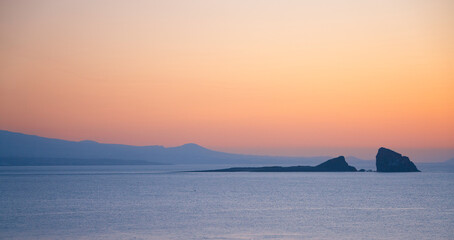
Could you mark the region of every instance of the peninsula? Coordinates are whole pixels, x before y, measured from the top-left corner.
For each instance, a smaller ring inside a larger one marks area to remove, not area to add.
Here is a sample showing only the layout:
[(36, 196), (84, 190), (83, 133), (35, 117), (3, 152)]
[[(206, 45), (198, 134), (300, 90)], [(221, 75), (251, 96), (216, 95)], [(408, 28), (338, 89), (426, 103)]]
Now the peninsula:
[(257, 167), (238, 167), (223, 169), (212, 170), (192, 171), (190, 172), (355, 172), (358, 170), (354, 167), (349, 165), (345, 160), (344, 156), (339, 156), (339, 157), (328, 160), (316, 166), (297, 166), (283, 167), (279, 166)]

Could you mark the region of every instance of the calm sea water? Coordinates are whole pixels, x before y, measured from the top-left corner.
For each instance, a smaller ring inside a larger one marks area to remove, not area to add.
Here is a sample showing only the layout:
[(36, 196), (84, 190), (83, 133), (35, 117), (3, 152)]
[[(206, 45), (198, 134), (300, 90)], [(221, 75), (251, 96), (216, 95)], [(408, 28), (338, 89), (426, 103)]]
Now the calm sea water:
[(454, 239), (454, 173), (449, 173), (265, 173), (181, 173), (173, 170), (189, 169), (183, 166), (102, 166), (98, 167), (0, 167), (0, 239)]

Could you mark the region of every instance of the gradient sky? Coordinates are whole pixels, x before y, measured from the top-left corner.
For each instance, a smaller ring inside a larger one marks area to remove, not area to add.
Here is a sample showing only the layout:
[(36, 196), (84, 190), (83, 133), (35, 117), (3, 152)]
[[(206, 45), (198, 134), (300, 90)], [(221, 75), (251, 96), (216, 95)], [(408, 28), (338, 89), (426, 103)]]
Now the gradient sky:
[(378, 147), (385, 146), (399, 150), (413, 149), (443, 152), (443, 157), (454, 157), (454, 1), (387, 0), (367, 1), (271, 1), (265, 0), (213, 1), (138, 1), (88, 0), (84, 1), (44, 0), (34, 1), (2, 0), (0, 6), (0, 129), (72, 140), (88, 139), (111, 143), (174, 146), (192, 142), (217, 150), (245, 153), (289, 155), (309, 155), (352, 154), (372, 160)]

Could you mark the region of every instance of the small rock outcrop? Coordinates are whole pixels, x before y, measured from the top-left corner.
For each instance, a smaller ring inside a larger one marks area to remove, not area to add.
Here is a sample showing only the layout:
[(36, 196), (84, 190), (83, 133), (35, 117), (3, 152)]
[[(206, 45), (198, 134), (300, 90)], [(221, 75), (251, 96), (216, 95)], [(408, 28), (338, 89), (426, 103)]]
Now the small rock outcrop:
[(420, 172), (415, 165), (409, 158), (391, 150), (386, 148), (381, 147), (378, 151), (376, 158), (376, 164), (377, 172)]

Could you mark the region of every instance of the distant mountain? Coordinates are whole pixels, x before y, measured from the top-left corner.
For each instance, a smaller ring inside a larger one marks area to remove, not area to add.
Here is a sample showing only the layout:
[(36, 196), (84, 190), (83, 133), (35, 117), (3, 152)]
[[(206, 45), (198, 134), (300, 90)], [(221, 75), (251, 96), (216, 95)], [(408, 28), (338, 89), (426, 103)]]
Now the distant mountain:
[(423, 171), (428, 172), (454, 172), (454, 158), (451, 159), (443, 162), (427, 163), (418, 163), (418, 167)]
[(451, 159), (444, 162), (444, 163), (454, 165), (454, 158)]
[(150, 146), (136, 146), (117, 144), (104, 144), (89, 140), (81, 141), (70, 141), (36, 136), (2, 130), (0, 130), (0, 165), (106, 165), (111, 164), (115, 165), (134, 164), (245, 164), (263, 164), (278, 163), (283, 165), (298, 164), (317, 164), (330, 157), (280, 157), (234, 154), (214, 151), (192, 143), (176, 147)]
[(164, 165), (161, 163), (159, 163), (141, 160), (133, 160), (111, 159), (84, 159), (62, 158), (49, 158), (27, 157), (0, 157), (0, 166), (61, 166), (82, 165), (86, 166), (101, 165)]

